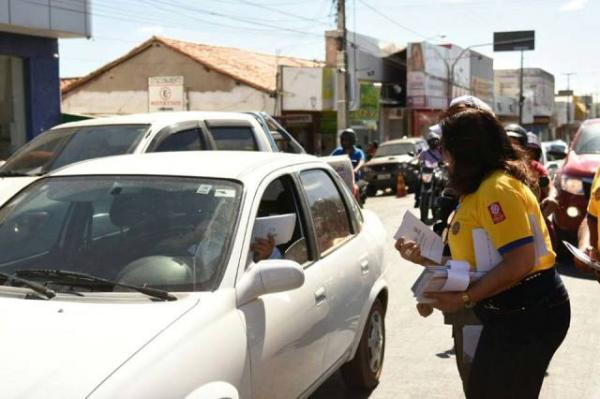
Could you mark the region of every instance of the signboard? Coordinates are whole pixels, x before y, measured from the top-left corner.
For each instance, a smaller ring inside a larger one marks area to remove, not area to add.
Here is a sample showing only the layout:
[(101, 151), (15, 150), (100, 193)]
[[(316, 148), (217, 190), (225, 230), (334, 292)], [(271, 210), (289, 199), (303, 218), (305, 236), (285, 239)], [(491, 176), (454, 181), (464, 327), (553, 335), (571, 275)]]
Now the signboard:
[[(552, 116), (554, 108), (554, 97), (555, 89), (554, 76), (538, 68), (527, 68), (523, 70), (523, 79), (524, 93), (530, 92), (533, 103), (533, 112), (535, 116)], [(519, 82), (519, 69), (513, 70), (498, 70), (494, 71), (495, 81), (495, 95), (519, 98), (520, 87)]]
[(508, 51), (535, 50), (535, 31), (510, 31), (508, 32), (494, 32), (494, 52)]
[(335, 85), (335, 74), (333, 68), (291, 67), (285, 66), (281, 68), (283, 92), (282, 107), (283, 111), (321, 111), (334, 109)]
[(184, 86), (184, 80), (183, 76), (157, 76), (148, 78), (148, 108), (149, 112), (164, 111), (181, 111), (185, 110)]

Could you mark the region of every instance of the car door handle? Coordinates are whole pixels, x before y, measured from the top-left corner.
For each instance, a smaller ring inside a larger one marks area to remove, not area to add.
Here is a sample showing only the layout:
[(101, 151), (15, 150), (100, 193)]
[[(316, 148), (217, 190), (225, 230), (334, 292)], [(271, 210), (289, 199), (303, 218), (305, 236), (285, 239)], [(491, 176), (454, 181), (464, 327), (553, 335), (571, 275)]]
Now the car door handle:
[(320, 288), (316, 290), (314, 294), (315, 298), (315, 302), (317, 306), (321, 304), (326, 301), (327, 297), (325, 288), (324, 287), (320, 287)]
[(365, 275), (369, 273), (369, 262), (368, 258), (364, 258), (360, 261), (361, 272), (364, 276)]

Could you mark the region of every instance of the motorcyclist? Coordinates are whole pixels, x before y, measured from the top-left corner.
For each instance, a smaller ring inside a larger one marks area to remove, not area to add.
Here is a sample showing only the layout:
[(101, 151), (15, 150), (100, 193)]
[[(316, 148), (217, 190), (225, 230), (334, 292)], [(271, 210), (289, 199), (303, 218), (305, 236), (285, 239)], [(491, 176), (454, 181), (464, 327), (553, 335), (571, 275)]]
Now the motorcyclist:
[(353, 129), (344, 129), (340, 136), (340, 144), (342, 145), (334, 150), (331, 155), (348, 155), (352, 162), (354, 175), (357, 182), (361, 181), (363, 176), (361, 170), (360, 170), (365, 163), (366, 158), (364, 152), (360, 149), (356, 147), (357, 139), (357, 135)]
[[(437, 167), (439, 163), (443, 161), (441, 150), (441, 136), (436, 130), (437, 125), (430, 127), (426, 140), (429, 148), (425, 151), (422, 151), (418, 156), (419, 163), (427, 167), (433, 168)], [(415, 203), (414, 207), (417, 208), (420, 206), (421, 189), (421, 181), (419, 178), (415, 192)]]

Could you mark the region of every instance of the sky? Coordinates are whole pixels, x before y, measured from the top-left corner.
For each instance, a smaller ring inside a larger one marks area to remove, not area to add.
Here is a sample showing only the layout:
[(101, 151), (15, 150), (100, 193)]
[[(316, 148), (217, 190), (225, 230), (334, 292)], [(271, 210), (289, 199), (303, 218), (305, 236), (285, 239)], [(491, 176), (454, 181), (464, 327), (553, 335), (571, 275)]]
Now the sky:
[[(153, 35), (157, 35), (215, 45), (243, 48), (254, 51), (323, 60), (325, 51), (324, 30), (335, 29), (335, 7), (332, 0), (92, 0), (92, 39), (60, 39), (60, 77), (82, 76), (126, 53), (132, 48)], [(347, 0), (347, 26), (349, 30), (399, 44), (427, 40), (437, 44), (453, 43), (462, 47), (492, 43), (494, 31), (536, 30), (536, 49), (525, 53), (524, 67), (543, 68), (555, 76), (556, 90), (567, 88), (567, 74), (571, 74), (569, 86), (579, 94), (595, 94), (600, 100), (600, 0)], [(494, 53), (490, 45), (475, 48), (481, 53), (494, 57), (494, 69), (519, 68), (520, 53)], [(67, 5), (71, 0), (55, 0)]]

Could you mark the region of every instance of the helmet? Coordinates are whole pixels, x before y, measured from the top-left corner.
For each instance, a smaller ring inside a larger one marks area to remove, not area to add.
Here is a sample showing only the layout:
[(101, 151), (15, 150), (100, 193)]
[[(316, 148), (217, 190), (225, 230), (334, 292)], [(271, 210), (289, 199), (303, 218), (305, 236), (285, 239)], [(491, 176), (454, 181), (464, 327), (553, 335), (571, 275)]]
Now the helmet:
[(521, 146), (526, 147), (528, 140), (527, 136), (527, 132), (520, 124), (512, 123), (505, 126), (505, 130), (508, 136), (509, 137), (517, 139)]
[(357, 136), (354, 130), (352, 129), (344, 129), (341, 134), (340, 137), (340, 141), (346, 140), (350, 141), (353, 146), (357, 143)]
[(538, 149), (541, 148), (540, 141), (537, 135), (531, 132), (528, 132), (527, 135), (527, 139), (528, 139), (527, 143), (527, 147), (530, 148)]
[(441, 144), (440, 143), (441, 138), (438, 133), (430, 129), (429, 133), (427, 134), (425, 138), (427, 142), (427, 143), (430, 147)]
[(482, 100), (474, 96), (468, 95), (463, 95), (465, 96), (460, 96), (453, 99), (450, 104), (450, 107), (460, 104), (463, 104), (468, 107), (486, 111), (494, 115), (492, 108), (486, 103)]

